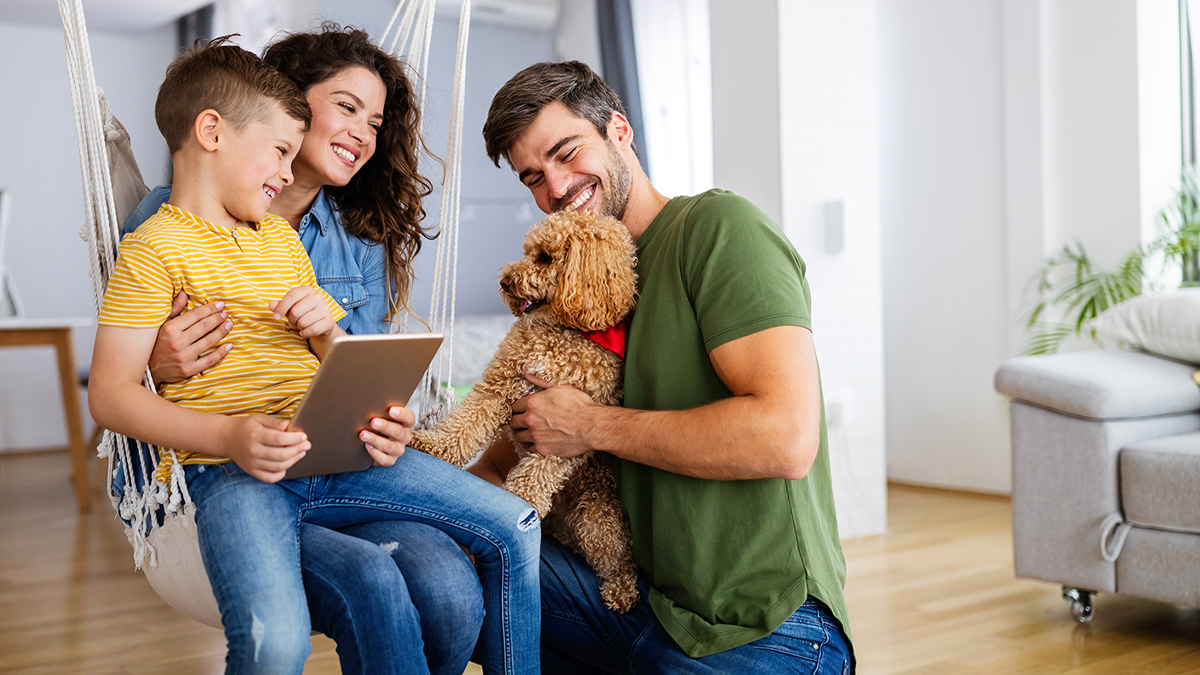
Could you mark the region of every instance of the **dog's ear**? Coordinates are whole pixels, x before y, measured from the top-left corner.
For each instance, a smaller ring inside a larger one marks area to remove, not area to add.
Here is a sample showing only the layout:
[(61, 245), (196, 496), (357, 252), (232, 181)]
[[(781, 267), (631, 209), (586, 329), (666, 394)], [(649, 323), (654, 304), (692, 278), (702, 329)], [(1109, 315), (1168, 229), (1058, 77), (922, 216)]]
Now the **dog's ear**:
[(624, 226), (614, 219), (607, 217), (598, 222), (594, 216), (581, 214), (583, 218), (571, 230), (551, 307), (559, 323), (584, 331), (602, 330), (618, 323), (632, 310), (636, 297), (635, 249)]

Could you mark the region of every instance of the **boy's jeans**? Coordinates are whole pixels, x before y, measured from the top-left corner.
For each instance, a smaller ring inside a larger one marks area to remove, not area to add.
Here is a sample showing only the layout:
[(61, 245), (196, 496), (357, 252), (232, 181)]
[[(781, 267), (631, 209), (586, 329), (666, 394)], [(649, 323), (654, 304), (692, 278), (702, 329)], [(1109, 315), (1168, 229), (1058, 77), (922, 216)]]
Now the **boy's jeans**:
[(647, 601), (649, 589), (644, 579), (639, 578), (640, 602), (626, 614), (617, 614), (606, 607), (598, 592), (600, 581), (583, 559), (547, 536), (542, 543), (541, 575), (542, 595), (542, 672), (547, 673), (577, 673), (583, 675), (605, 673), (637, 675), (690, 673), (714, 675), (745, 673), (844, 675), (850, 672), (850, 657), (843, 632), (824, 604), (810, 598), (771, 635), (725, 652), (694, 659), (682, 651), (662, 627)]
[[(299, 522), (335, 528), (388, 519), (425, 522), (447, 533), (474, 555), (483, 590), (485, 616), (479, 647), (487, 673), (529, 673), (538, 672), (538, 556), (541, 537), (538, 516), (526, 502), (462, 470), (410, 448), (392, 467), (373, 467), (367, 471), (263, 483), (231, 463), (206, 467), (186, 466), (189, 490), (196, 505), (196, 519), (203, 561), (221, 611), (229, 646), (227, 673), (300, 673), (309, 651), (310, 622), (299, 563)], [(390, 664), (399, 672), (426, 672), (425, 658), (419, 651), (398, 656), (409, 661)]]

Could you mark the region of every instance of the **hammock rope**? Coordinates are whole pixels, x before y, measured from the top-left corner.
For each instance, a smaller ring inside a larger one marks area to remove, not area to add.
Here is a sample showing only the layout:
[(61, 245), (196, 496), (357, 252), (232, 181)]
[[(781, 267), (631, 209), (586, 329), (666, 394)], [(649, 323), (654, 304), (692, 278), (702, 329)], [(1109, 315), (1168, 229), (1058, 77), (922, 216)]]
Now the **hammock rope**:
[[(199, 556), (193, 519), (194, 508), (181, 465), (174, 461), (168, 485), (156, 480), (157, 457), (154, 448), (105, 430), (97, 453), (108, 460), (108, 481), (116, 478), (116, 463), (125, 482), (120, 495), (109, 490), (112, 507), (127, 524), (126, 533), (133, 548), (135, 569), (143, 569), (158, 595), (192, 618), (219, 628), (220, 620)], [(112, 115), (102, 91), (96, 84), (82, 0), (57, 0), (64, 29), (65, 52), (80, 159), (85, 219), (79, 234), (89, 247), (89, 266), (95, 312), (100, 313), (105, 288), (115, 265), (120, 229), (114, 185), (113, 157), (130, 164), (121, 175), (123, 197), (128, 196), (129, 180), (134, 177), (140, 188), (137, 199), (147, 191), (128, 148), (128, 133)], [(444, 188), (432, 304), (438, 317), (432, 328), (453, 328), (455, 276), (457, 269), (457, 251), (466, 48), (471, 0), (462, 0)], [(427, 73), (436, 0), (400, 0), (379, 46), (402, 60), (419, 78), (418, 119), (423, 120)], [(422, 403), (422, 411), (438, 407), (447, 397), (437, 390), (436, 381), (449, 381), (451, 337), (439, 362), (438, 378), (429, 389), (434, 398)], [(383, 47), (398, 18), (399, 26), (388, 48)], [(148, 368), (143, 383), (156, 392)], [(124, 144), (125, 156), (108, 150)]]
[[(452, 387), (454, 329), (461, 195), (462, 154), (465, 99), (466, 61), (470, 22), (470, 0), (463, 0), (460, 12), (445, 168), (445, 177), (441, 199), (439, 237), (437, 242), (430, 305), (430, 329), (445, 334), (445, 343), (425, 375), (418, 389), (420, 414), (418, 428), (427, 428), (436, 424), (456, 403)], [(406, 45), (409, 54), (421, 54), (416, 60), (405, 59), (419, 84), (419, 110), (425, 111), (429, 49), (432, 39), (434, 2), (420, 5), (397, 6), (380, 41), (397, 57)]]

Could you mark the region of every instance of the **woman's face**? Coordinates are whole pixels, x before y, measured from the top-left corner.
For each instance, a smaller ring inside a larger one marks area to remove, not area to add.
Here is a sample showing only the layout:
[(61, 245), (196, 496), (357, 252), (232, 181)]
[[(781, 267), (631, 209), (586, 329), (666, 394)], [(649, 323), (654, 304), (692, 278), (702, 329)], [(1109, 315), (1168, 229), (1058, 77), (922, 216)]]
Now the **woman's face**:
[(375, 152), (377, 134), (382, 121), (387, 88), (375, 72), (359, 66), (351, 66), (325, 81), (313, 85), (307, 92), (307, 100), (312, 110), (312, 124), (293, 166), (297, 184), (345, 186)]

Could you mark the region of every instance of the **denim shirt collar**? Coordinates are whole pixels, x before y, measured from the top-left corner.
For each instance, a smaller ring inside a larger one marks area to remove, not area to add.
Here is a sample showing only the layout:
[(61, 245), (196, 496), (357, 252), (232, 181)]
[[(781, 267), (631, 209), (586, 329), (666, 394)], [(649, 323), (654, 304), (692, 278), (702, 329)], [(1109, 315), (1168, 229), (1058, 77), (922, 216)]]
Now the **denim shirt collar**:
[(335, 224), (334, 207), (326, 197), (325, 187), (321, 187), (309, 211), (301, 220), (298, 232), (303, 233), (311, 221), (315, 220), (322, 236), (326, 235), (329, 227)]

